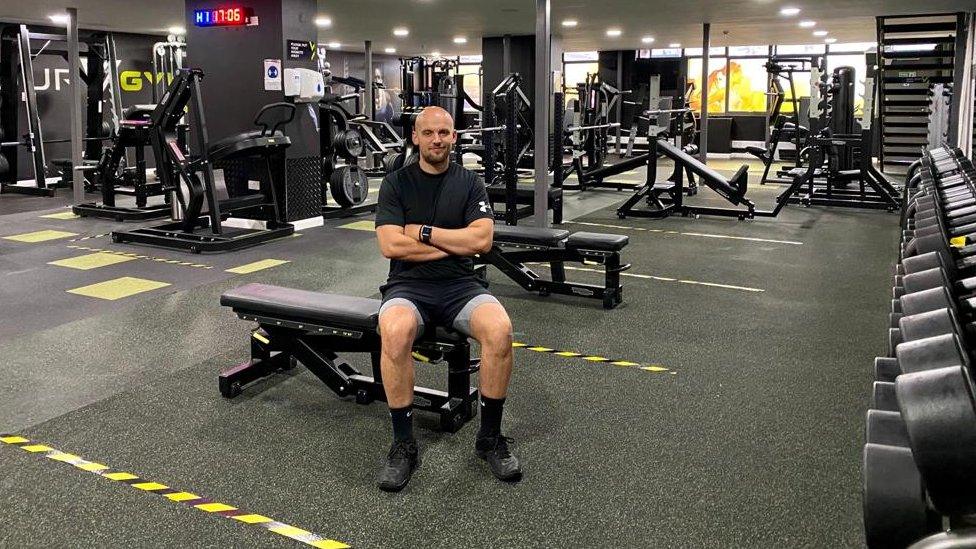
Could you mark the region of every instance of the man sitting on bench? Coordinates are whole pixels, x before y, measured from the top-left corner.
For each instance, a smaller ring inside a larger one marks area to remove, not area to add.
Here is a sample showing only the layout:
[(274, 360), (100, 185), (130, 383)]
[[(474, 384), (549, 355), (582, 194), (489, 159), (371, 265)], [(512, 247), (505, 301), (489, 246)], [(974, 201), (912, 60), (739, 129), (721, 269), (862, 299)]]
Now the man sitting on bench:
[(381, 289), (383, 300), (379, 315), (379, 330), (382, 341), (381, 368), (383, 383), (392, 418), (394, 441), (377, 481), (382, 490), (397, 491), (403, 488), (420, 462), (418, 448), (412, 432), (411, 406), (413, 401), (414, 369), (411, 347), (423, 330), (443, 326), (468, 334), (480, 343), (482, 356), (480, 373), (481, 425), (475, 444), (477, 454), (487, 461), (494, 476), (507, 482), (521, 478), (520, 460), (508, 450), (509, 439), (500, 432), (502, 413), (512, 368), (512, 326), (507, 312), (476, 277), (471, 256), (491, 250), (494, 221), (483, 182), (473, 173), (450, 161), (451, 148), (457, 137), (450, 113), (439, 107), (427, 107), (416, 120), (412, 138), (420, 153), (418, 161), (386, 176), (380, 188), (375, 226), (382, 254), (391, 260), (389, 279)]

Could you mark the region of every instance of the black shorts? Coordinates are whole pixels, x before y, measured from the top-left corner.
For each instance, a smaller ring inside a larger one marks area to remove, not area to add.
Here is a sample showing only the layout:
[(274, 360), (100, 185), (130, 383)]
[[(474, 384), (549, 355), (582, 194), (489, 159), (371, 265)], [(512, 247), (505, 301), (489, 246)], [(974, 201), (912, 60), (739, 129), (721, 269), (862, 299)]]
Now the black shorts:
[(382, 287), (382, 305), (380, 309), (380, 316), (389, 307), (396, 305), (406, 306), (413, 309), (418, 321), (418, 337), (426, 326), (440, 326), (452, 328), (470, 336), (470, 325), (471, 315), (476, 307), (484, 303), (499, 303), (481, 282), (473, 279), (461, 279), (459, 280), (420, 280), (396, 281)]

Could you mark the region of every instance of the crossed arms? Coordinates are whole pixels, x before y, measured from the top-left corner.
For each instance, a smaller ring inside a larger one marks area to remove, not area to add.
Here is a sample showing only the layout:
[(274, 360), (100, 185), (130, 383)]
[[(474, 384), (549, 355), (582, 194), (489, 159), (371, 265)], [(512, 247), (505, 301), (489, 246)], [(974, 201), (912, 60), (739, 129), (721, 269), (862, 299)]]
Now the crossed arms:
[(445, 229), (434, 226), (429, 245), (420, 241), (420, 225), (414, 224), (400, 225), (381, 225), (376, 228), (377, 237), (382, 255), (386, 258), (412, 262), (423, 262), (441, 259), (450, 255), (471, 256), (489, 251), (493, 241), (493, 219), (483, 218), (474, 221), (464, 228), (458, 229)]

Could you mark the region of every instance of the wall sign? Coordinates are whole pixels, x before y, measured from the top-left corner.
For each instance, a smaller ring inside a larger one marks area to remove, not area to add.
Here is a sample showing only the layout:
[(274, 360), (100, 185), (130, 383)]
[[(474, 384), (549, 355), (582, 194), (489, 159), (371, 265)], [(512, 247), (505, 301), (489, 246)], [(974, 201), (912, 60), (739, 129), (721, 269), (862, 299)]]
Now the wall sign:
[(282, 91), (282, 62), (278, 59), (266, 59), (264, 62), (264, 87), (265, 91)]
[(293, 60), (315, 60), (315, 55), (314, 54), (316, 50), (314, 42), (297, 40), (287, 40), (287, 49), (288, 59)]

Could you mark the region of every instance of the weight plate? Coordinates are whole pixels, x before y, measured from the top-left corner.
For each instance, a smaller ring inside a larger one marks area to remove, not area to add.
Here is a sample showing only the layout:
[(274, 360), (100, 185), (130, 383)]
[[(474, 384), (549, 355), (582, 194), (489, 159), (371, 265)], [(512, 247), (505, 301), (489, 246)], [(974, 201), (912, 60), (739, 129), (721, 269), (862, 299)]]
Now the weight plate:
[(333, 198), (339, 206), (345, 208), (361, 204), (366, 200), (369, 188), (369, 182), (368, 178), (363, 171), (356, 166), (342, 166), (335, 170), (330, 180), (330, 191)]
[(351, 129), (337, 133), (333, 143), (336, 154), (348, 160), (353, 161), (357, 159), (363, 152), (363, 144), (361, 136), (357, 130)]
[(915, 462), (927, 488), (933, 507), (940, 513), (946, 515), (962, 515), (976, 513), (976, 476), (971, 469), (976, 461), (976, 406), (974, 402), (974, 386), (968, 371), (962, 365), (904, 374), (896, 379), (897, 398), (909, 437)]

